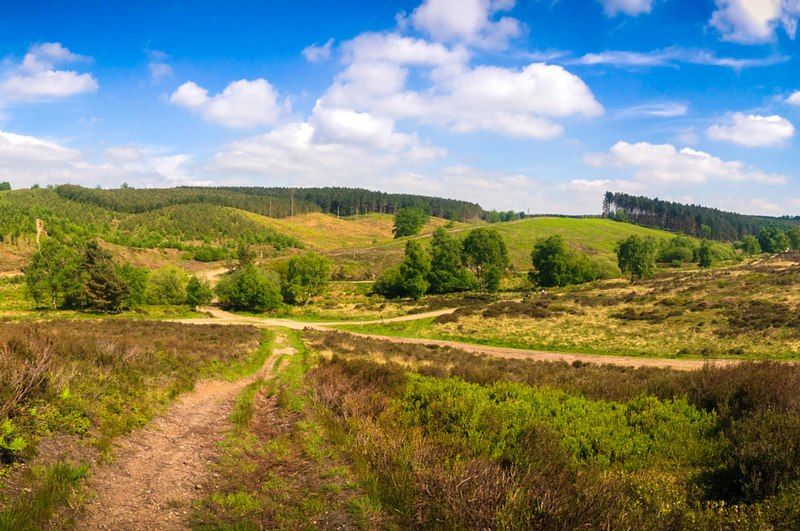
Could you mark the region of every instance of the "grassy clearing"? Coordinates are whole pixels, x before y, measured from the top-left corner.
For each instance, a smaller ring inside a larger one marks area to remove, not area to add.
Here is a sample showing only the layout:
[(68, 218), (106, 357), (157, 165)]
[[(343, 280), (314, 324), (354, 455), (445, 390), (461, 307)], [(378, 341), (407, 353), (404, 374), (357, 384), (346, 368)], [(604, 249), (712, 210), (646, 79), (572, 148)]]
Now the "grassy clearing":
[(351, 472), (333, 449), (328, 433), (317, 417), (316, 408), (305, 385), (305, 374), (315, 361), (297, 332), (288, 334), (287, 341), (295, 353), (276, 358), (274, 368), (282, 367), (271, 380), (254, 382), (240, 393), (232, 418), (234, 426), (223, 442), (224, 454), (217, 467), (220, 479), (210, 494), (198, 502), (193, 519), (193, 527), (251, 529), (278, 528), (371, 528), (379, 519), (379, 509), (362, 493)]
[[(288, 218), (277, 219), (246, 212), (248, 217), (279, 232), (296, 238), (309, 248), (318, 251), (331, 251), (370, 247), (387, 244), (393, 240), (393, 215), (375, 213), (341, 218), (323, 213), (307, 213)], [(431, 233), (437, 227), (447, 225), (449, 221), (439, 218), (431, 218), (422, 230), (423, 233)], [(463, 227), (467, 224), (455, 222), (452, 227)]]
[(452, 349), (388, 344), (344, 334), (316, 332), (309, 334), (310, 345), (322, 356), (320, 366), (309, 373), (309, 382), (342, 434), (337, 445), (347, 452), (369, 495), (394, 515), (393, 523), (402, 528), (671, 528), (793, 528), (800, 524), (800, 445), (775, 436), (800, 428), (796, 394), (788, 391), (800, 383), (800, 368), (763, 363), (688, 373), (658, 369), (639, 369), (495, 359)]
[(529, 294), (521, 301), (499, 301), (463, 309), (450, 316), (413, 322), (358, 326), (344, 325), (340, 329), (373, 334), (456, 340), (481, 344), (556, 351), (655, 357), (687, 358), (795, 359), (800, 357), (800, 320), (795, 318), (800, 308), (800, 256), (786, 255), (752, 264), (745, 264), (719, 269), (666, 271), (651, 280), (632, 285), (624, 280), (613, 280), (549, 291), (546, 295)]
[(83, 475), (88, 464), (106, 458), (114, 439), (144, 425), (181, 393), (190, 389), (198, 379), (205, 377), (237, 378), (259, 367), (268, 354), (270, 337), (251, 327), (199, 326), (124, 320), (54, 321), (39, 324), (17, 323), (0, 323), (0, 380), (8, 384), (0, 387), (0, 423), (3, 427), (0, 449), (0, 521), (15, 522), (18, 514), (26, 519), (21, 528), (38, 527), (45, 524), (49, 515), (68, 498), (68, 493)]

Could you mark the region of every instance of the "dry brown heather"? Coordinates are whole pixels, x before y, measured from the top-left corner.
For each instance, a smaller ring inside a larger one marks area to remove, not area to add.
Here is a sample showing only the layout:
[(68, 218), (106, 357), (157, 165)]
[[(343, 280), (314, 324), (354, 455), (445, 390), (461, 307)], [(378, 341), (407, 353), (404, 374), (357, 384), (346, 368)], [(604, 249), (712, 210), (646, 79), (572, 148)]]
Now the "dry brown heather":
[(535, 292), (520, 302), (498, 302), (483, 308), (470, 307), (437, 319), (424, 334), (431, 337), (470, 340), (511, 346), (580, 352), (677, 357), (687, 356), (738, 357), (777, 359), (800, 356), (800, 255), (788, 255), (755, 263), (711, 270), (663, 272), (653, 279), (632, 285), (625, 280), (614, 280), (550, 291), (545, 295)]
[(0, 323), (0, 381), (11, 384), (0, 387), (0, 418), (13, 413), (24, 401), (49, 392), (59, 392), (72, 384), (91, 377), (103, 378), (109, 372), (123, 370), (140, 371), (151, 365), (156, 368), (165, 363), (170, 370), (181, 374), (181, 364), (187, 372), (213, 360), (226, 363), (242, 359), (258, 346), (260, 334), (256, 329), (245, 326), (194, 326), (171, 323), (123, 320), (80, 320), (76, 321), (54, 321), (33, 324), (15, 323)]
[(730, 399), (732, 403), (736, 400), (736, 389), (746, 388), (768, 407), (778, 407), (800, 411), (800, 398), (792, 389), (800, 389), (800, 366), (769, 362), (746, 362), (732, 367), (719, 367), (709, 366), (699, 371), (688, 371), (643, 367), (638, 368), (577, 362), (573, 363), (501, 358), (464, 351), (456, 348), (386, 342), (379, 339), (356, 336), (343, 332), (327, 332), (306, 330), (305, 334), (309, 344), (325, 358), (340, 357), (373, 361), (382, 364), (398, 364), (421, 374), (440, 378), (457, 377), (469, 382), (485, 385), (501, 382), (512, 382), (560, 389), (592, 399), (626, 401), (646, 393), (662, 399), (690, 396), (693, 401), (708, 409), (716, 408)]

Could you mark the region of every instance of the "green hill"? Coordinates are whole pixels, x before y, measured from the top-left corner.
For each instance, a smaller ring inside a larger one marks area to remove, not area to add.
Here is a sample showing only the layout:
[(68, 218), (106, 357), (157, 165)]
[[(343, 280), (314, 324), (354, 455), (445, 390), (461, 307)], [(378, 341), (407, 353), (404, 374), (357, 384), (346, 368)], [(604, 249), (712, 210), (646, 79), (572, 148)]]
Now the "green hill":
[[(373, 279), (387, 267), (397, 264), (402, 258), (406, 238), (395, 240), (392, 236), (393, 215), (377, 212), (346, 217), (319, 212), (307, 203), (296, 203), (312, 210), (290, 217), (266, 216), (259, 212), (269, 208), (269, 197), (264, 195), (268, 189), (242, 189), (237, 191), (221, 189), (95, 190), (72, 186), (57, 188), (0, 192), (0, 270), (16, 270), (35, 247), (36, 219), (41, 219), (48, 236), (67, 242), (97, 237), (117, 246), (140, 249), (175, 249), (183, 252), (183, 257), (207, 262), (229, 259), (241, 243), (260, 245), (262, 257), (280, 257), (284, 248), (306, 249), (328, 254), (334, 262), (339, 277)], [(617, 241), (634, 234), (664, 239), (674, 236), (670, 232), (599, 218), (537, 217), (488, 225), (500, 232), (506, 241), (514, 269), (522, 272), (530, 268), (530, 252), (538, 239), (560, 233), (572, 248), (590, 256), (612, 275), (618, 274), (614, 250)], [(426, 242), (435, 228), (442, 226), (458, 237), (465, 237), (470, 229), (486, 223), (478, 221), (463, 223), (432, 217), (417, 239)], [(286, 208), (284, 200), (274, 199), (273, 208)]]
[[(502, 235), (508, 247), (513, 269), (526, 272), (530, 267), (530, 254), (537, 240), (557, 234), (562, 235), (569, 246), (577, 251), (587, 254), (599, 263), (612, 275), (620, 274), (616, 264), (615, 247), (617, 242), (631, 235), (651, 236), (659, 240), (671, 239), (676, 234), (665, 231), (599, 218), (536, 217), (522, 220), (485, 225), (495, 229)], [(333, 254), (337, 262), (351, 275), (369, 277), (386, 267), (399, 263), (402, 259), (406, 238), (362, 249), (342, 250)], [(461, 225), (449, 231), (460, 238), (466, 237), (470, 229), (479, 225)], [(414, 238), (426, 243), (430, 238), (430, 234)]]

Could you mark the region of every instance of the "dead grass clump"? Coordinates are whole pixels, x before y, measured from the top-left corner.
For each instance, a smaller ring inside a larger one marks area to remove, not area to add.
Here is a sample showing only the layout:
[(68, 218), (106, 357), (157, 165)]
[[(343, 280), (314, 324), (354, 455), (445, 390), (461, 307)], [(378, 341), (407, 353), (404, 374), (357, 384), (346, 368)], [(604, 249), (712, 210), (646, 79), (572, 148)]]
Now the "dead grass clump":
[(762, 331), (779, 328), (789, 328), (796, 334), (800, 334), (800, 317), (796, 309), (790, 307), (784, 303), (760, 300), (744, 300), (727, 306), (725, 313), (728, 319), (727, 324), (719, 333), (723, 337)]
[(25, 400), (45, 390), (53, 367), (54, 357), (54, 348), (52, 342), (34, 328), (29, 328), (19, 335), (15, 335), (0, 343), (0, 407), (0, 419), (8, 416), (20, 404)]
[(643, 321), (654, 324), (661, 323), (672, 317), (677, 317), (683, 315), (683, 311), (677, 308), (668, 310), (656, 308), (657, 309), (644, 309), (640, 310), (630, 307), (626, 307), (625, 309), (611, 314), (611, 318), (628, 321)]

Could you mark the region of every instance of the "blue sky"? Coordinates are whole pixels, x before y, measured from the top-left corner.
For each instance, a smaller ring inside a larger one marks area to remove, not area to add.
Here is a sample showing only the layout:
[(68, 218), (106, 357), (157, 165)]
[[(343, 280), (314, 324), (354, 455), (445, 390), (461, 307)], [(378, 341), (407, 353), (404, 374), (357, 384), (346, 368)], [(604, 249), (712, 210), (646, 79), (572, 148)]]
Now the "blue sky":
[(795, 124), (800, 123), (800, 76), (796, 35), (799, 0), (541, 0), (425, 0), (421, 2), (113, 2), (21, 2), (0, 7), (0, 177), (16, 187), (72, 182), (89, 186), (215, 184), (323, 186), (340, 185), (473, 199), (486, 207), (546, 213), (597, 213), (605, 189), (705, 204), (748, 213), (800, 214), (800, 155)]

